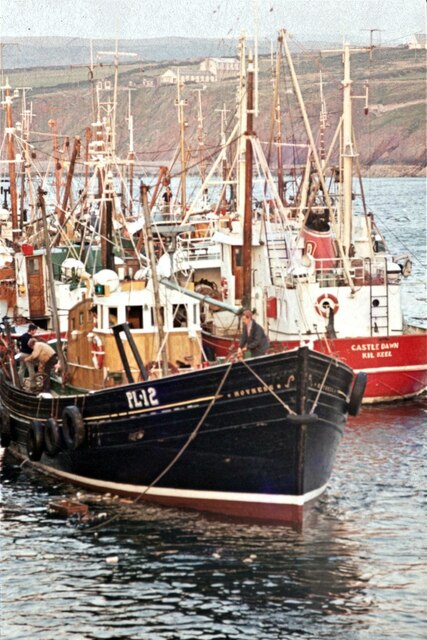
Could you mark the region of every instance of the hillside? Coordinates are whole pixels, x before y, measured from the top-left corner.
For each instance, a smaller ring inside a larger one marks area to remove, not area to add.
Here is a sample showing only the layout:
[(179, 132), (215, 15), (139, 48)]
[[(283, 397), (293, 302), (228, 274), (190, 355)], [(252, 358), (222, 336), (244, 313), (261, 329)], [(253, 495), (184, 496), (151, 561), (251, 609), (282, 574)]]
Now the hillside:
[[(373, 175), (424, 175), (426, 166), (426, 110), (425, 55), (420, 51), (411, 51), (402, 47), (373, 50), (372, 60), (367, 52), (353, 53), (352, 60), (353, 96), (363, 96), (365, 80), (369, 82), (369, 114), (364, 115), (364, 99), (354, 99), (354, 122), (362, 170)], [(200, 58), (183, 62), (179, 61), (121, 64), (117, 134), (117, 146), (120, 153), (126, 156), (128, 145), (127, 111), (130, 85), (134, 126), (134, 145), (138, 160), (157, 164), (171, 162), (179, 141), (179, 128), (175, 103), (177, 86), (144, 86), (159, 77), (167, 69), (199, 69)], [(12, 87), (31, 87), (26, 100), (31, 99), (34, 114), (32, 142), (40, 159), (47, 159), (52, 150), (48, 122), (56, 119), (59, 133), (71, 137), (78, 135), (84, 140), (86, 129), (95, 119), (92, 109), (92, 90), (100, 79), (112, 79), (114, 70), (110, 62), (95, 67), (93, 86), (89, 81), (89, 66), (32, 68), (9, 71), (9, 81)], [(305, 51), (294, 55), (294, 62), (313, 129), (317, 133), (319, 118), (319, 69), (322, 73), (328, 124), (325, 136), (327, 147), (333, 137), (342, 105), (341, 79), (342, 63), (340, 54)], [(236, 78), (205, 85), (186, 83), (181, 96), (188, 102), (185, 109), (187, 145), (194, 150), (191, 162), (196, 164), (197, 136), (197, 110), (199, 94), (203, 109), (206, 156), (213, 155), (218, 147), (220, 135), (220, 109), (225, 107), (229, 130), (234, 125)], [(272, 89), (270, 56), (264, 55), (260, 61), (259, 94), (260, 115), (256, 120), (255, 127), (261, 141), (267, 143), (270, 132)], [(290, 84), (289, 75), (285, 75), (281, 93), (284, 141), (305, 142)], [(20, 99), (14, 99), (14, 120), (19, 119)], [(289, 148), (285, 147), (285, 164), (292, 161)], [(304, 153), (300, 152), (299, 161), (304, 162)]]

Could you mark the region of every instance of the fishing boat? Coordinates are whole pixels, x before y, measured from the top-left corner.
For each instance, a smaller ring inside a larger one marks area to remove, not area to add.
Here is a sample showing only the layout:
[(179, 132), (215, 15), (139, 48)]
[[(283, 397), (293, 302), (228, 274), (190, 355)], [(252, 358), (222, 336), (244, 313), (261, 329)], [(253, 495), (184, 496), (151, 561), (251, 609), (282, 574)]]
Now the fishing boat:
[[(232, 306), (243, 305), (253, 310), (277, 350), (294, 348), (306, 343), (318, 352), (335, 356), (358, 372), (363, 371), (369, 376), (363, 402), (370, 403), (397, 401), (415, 396), (425, 391), (427, 384), (427, 332), (425, 328), (407, 323), (402, 314), (401, 292), (403, 279), (411, 274), (410, 256), (393, 256), (365, 201), (352, 122), (352, 83), (350, 73), (350, 46), (344, 45), (343, 111), (329, 149), (318, 150), (286, 39), (286, 32), (279, 33), (279, 52), (287, 61), (291, 85), (307, 137), (296, 146), (307, 150), (300, 180), (290, 192), (294, 178), (289, 177), (286, 191), (280, 154), (278, 162), (278, 180), (274, 180), (261, 144), (254, 130), (254, 70), (252, 61), (246, 68), (242, 55), (239, 96), (240, 113), (238, 122), (222, 149), (187, 216), (194, 224), (204, 218), (199, 215), (201, 194), (221, 177), (224, 183), (217, 205), (213, 206), (203, 236), (183, 234), (180, 246), (192, 268), (195, 288)], [(224, 308), (210, 305), (204, 309), (204, 346), (209, 357), (227, 356), (237, 347), (241, 318)], [(341, 141), (338, 160), (331, 162), (337, 141)], [(228, 160), (230, 146), (237, 147), (237, 159)], [(353, 202), (357, 190), (362, 199), (358, 211)], [(324, 145), (324, 117), (320, 127), (320, 140)], [(277, 84), (282, 64), (279, 60), (275, 80)], [(225, 198), (226, 189), (232, 189), (233, 198)], [(274, 114), (280, 114), (280, 105), (274, 103)]]
[[(26, 461), (37, 470), (89, 489), (176, 506), (237, 516), (284, 521), (302, 521), (306, 509), (326, 488), (347, 415), (358, 411), (363, 391), (363, 380), (355, 378), (351, 369), (333, 358), (304, 347), (247, 360), (224, 362), (207, 367), (202, 364), (198, 340), (197, 304), (192, 298), (185, 302), (179, 293), (179, 308), (187, 310), (188, 326), (170, 330), (167, 340), (170, 361), (148, 360), (153, 343), (160, 337), (152, 328), (153, 307), (138, 292), (138, 305), (133, 305), (128, 291), (122, 291), (109, 301), (96, 296), (80, 303), (71, 311), (67, 361), (68, 383), (53, 380), (51, 392), (39, 392), (20, 387), (13, 373), (13, 360), (3, 358), (0, 382), (2, 443), (17, 458)], [(143, 320), (140, 329), (130, 329), (127, 322), (105, 329), (113, 301), (120, 321), (126, 311)], [(165, 324), (172, 323), (176, 292), (169, 292), (162, 304)], [(97, 329), (93, 328), (90, 312), (94, 302), (101, 319)], [(119, 304), (119, 297), (126, 298), (126, 305)]]
[(147, 194), (144, 190), (146, 246), (151, 268), (124, 280), (112, 268), (99, 271), (86, 289), (86, 294), (68, 313), (66, 350), (62, 343), (57, 321), (57, 346), (60, 369), (52, 377), (48, 392), (44, 376), (36, 376), (37, 389), (25, 378), (22, 385), (16, 371), (15, 349), (10, 331), (6, 323), (0, 376), (1, 442), (14, 455), (39, 471), (92, 490), (233, 516), (301, 523), (308, 508), (327, 486), (347, 416), (358, 413), (366, 380), (332, 356), (318, 353), (306, 346), (245, 360), (232, 359), (209, 365), (203, 355), (200, 319), (200, 300), (191, 291), (160, 274), (152, 239)]

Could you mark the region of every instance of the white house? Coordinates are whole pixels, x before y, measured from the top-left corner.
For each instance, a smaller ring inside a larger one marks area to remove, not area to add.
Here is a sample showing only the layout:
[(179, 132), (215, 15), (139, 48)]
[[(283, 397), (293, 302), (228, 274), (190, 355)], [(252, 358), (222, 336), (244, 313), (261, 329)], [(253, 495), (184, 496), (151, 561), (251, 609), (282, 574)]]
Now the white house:
[(173, 70), (169, 69), (161, 75), (159, 79), (161, 85), (162, 84), (176, 84), (177, 82), (177, 75)]
[[(216, 76), (207, 70), (187, 69), (179, 69), (179, 75), (181, 82), (190, 83), (202, 83), (204, 84), (214, 82), (216, 81)], [(165, 73), (160, 76), (160, 84), (177, 84), (178, 77), (178, 73), (168, 69)]]
[(200, 70), (204, 70), (209, 71), (214, 74), (217, 80), (219, 79), (236, 76), (239, 72), (239, 61), (234, 58), (207, 58), (201, 62), (200, 66)]

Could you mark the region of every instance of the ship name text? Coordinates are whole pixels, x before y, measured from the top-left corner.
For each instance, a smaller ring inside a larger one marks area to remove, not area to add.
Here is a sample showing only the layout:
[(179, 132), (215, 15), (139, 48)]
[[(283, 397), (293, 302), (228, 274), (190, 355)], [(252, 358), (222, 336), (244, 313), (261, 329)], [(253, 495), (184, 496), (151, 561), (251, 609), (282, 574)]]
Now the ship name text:
[(385, 342), (381, 343), (380, 342), (376, 343), (354, 344), (350, 347), (352, 351), (361, 351), (362, 359), (384, 358), (388, 358), (392, 357), (392, 350), (399, 348), (399, 342)]
[(160, 403), (157, 397), (156, 390), (154, 387), (147, 387), (149, 388), (125, 392), (126, 394), (129, 409), (135, 409), (156, 406)]

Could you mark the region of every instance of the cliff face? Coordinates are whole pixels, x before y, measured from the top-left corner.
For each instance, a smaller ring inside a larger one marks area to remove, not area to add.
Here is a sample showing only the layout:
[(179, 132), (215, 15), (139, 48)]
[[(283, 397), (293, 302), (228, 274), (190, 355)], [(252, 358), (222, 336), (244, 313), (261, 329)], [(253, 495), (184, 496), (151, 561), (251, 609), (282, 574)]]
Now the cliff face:
[[(394, 48), (374, 50), (371, 61), (368, 53), (352, 54), (352, 61), (354, 127), (362, 172), (372, 175), (426, 175), (426, 97), (424, 52)], [(134, 132), (134, 147), (138, 160), (149, 165), (169, 164), (179, 144), (179, 127), (175, 103), (177, 86), (164, 86), (157, 84), (159, 76), (168, 68), (176, 69), (184, 65), (153, 62), (142, 67), (140, 63), (120, 67), (117, 119), (117, 149), (124, 158), (129, 150), (128, 109), (131, 95)], [(59, 67), (9, 72), (11, 86), (31, 86), (32, 107), (36, 117), (33, 121), (31, 139), (39, 158), (47, 160), (53, 151), (48, 120), (56, 120), (59, 135), (72, 137), (79, 135), (84, 143), (86, 130), (96, 119), (92, 106), (97, 83), (106, 78), (112, 80), (113, 68), (109, 64), (96, 68), (93, 84), (88, 81), (88, 67), (69, 68)], [(235, 123), (237, 77), (205, 85), (189, 83), (182, 88), (182, 98), (187, 101), (184, 110), (186, 123), (185, 134), (189, 165), (195, 168), (199, 161), (200, 117), (198, 106), (202, 104), (204, 152), (207, 162), (219, 150), (221, 110), (225, 113), (227, 131), (231, 131)], [(320, 106), (319, 87), (319, 70), (322, 74), (327, 122), (325, 133), (326, 151), (333, 139), (342, 107), (342, 64), (340, 55), (308, 52), (293, 57), (315, 138), (318, 134)], [(303, 144), (306, 139), (295, 97), (287, 70), (284, 63), (281, 72), (280, 94), (283, 142)], [(260, 59), (259, 90), (259, 115), (255, 120), (256, 131), (265, 148), (277, 132), (271, 125), (273, 84), (271, 78), (271, 62), (269, 56)], [(305, 163), (306, 151), (304, 147), (283, 146), (285, 164)], [(365, 82), (369, 84), (369, 110), (367, 116), (364, 111)], [(185, 63), (185, 69), (199, 69), (200, 60)], [(14, 120), (19, 119), (20, 101), (14, 100)], [(277, 145), (271, 145), (271, 161), (274, 166)], [(103, 117), (106, 107), (101, 107), (99, 116)]]

